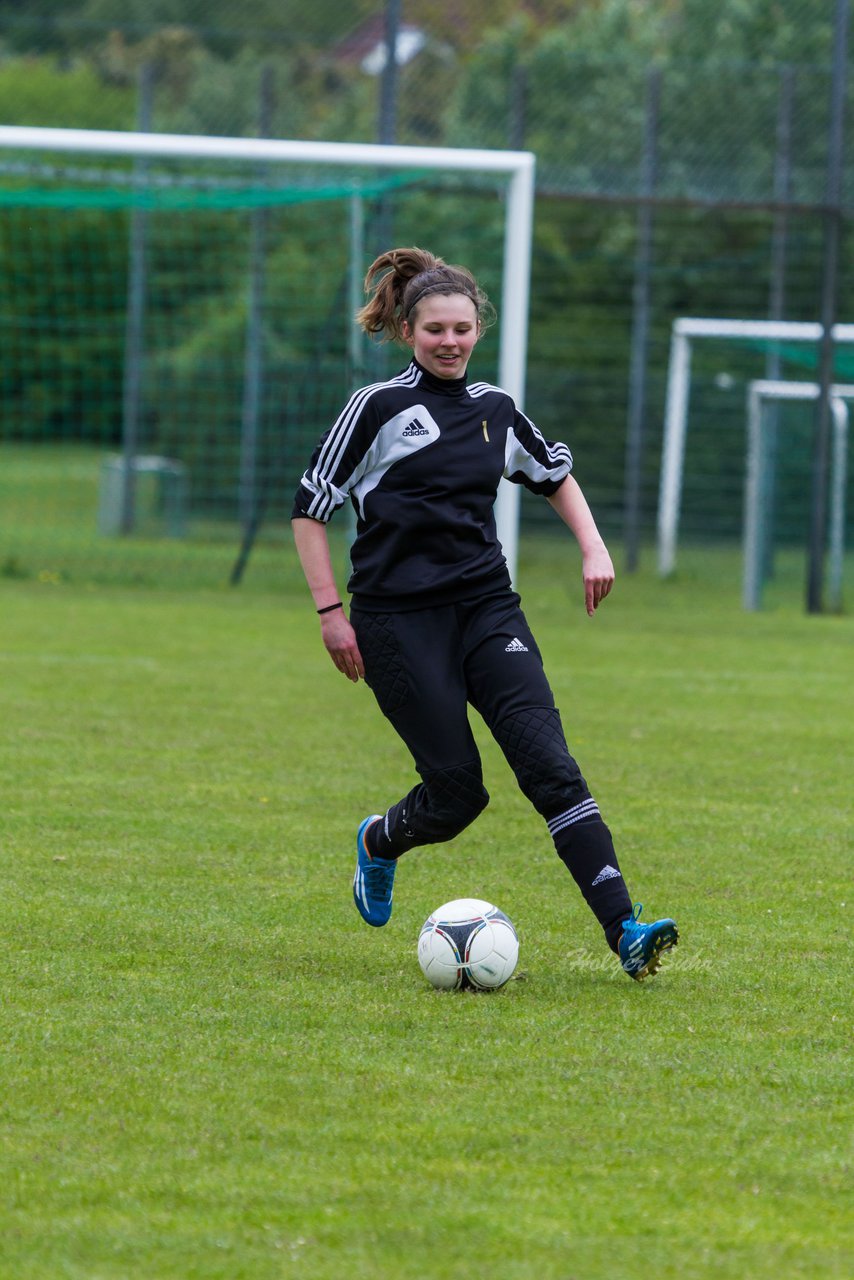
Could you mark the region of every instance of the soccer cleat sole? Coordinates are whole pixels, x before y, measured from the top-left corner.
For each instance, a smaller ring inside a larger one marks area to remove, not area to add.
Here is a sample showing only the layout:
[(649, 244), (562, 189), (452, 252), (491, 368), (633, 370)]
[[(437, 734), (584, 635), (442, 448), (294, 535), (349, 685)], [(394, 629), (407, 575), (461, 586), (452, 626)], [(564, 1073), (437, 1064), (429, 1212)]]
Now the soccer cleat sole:
[(660, 968), (662, 959), (665, 954), (678, 944), (679, 937), (678, 930), (674, 928), (673, 932), (663, 935), (655, 941), (652, 955), (644, 967), (628, 975), (636, 981), (642, 981), (646, 978), (654, 976)]

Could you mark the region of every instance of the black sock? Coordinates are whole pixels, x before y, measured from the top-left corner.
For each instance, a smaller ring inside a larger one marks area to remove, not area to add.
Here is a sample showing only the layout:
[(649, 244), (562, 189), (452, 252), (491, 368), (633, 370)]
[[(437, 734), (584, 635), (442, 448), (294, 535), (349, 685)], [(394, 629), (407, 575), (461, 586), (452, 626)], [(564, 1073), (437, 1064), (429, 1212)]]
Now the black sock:
[(370, 856), (390, 860), (394, 860), (400, 855), (393, 851), (386, 828), (387, 815), (383, 815), (367, 828), (363, 840)]
[(570, 815), (559, 815), (548, 822), (558, 854), (567, 867), (603, 929), (609, 946), (616, 952), (623, 923), (632, 913), (632, 903), (620, 870), (610, 831), (596, 811), (589, 816), (566, 822)]

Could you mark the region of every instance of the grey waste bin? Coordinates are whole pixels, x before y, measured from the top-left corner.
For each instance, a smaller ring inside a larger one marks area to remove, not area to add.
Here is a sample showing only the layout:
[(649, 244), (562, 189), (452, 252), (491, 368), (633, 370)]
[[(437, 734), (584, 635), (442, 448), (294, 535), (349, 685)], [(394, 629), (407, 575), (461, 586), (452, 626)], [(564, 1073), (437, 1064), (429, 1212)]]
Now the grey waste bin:
[[(180, 461), (155, 455), (138, 455), (132, 460), (133, 478), (133, 517), (132, 532), (147, 536), (183, 537), (186, 533), (188, 484), (187, 468)], [(110, 536), (124, 531), (125, 480), (128, 462), (122, 455), (107, 457), (102, 464), (100, 480), (98, 527), (100, 534)]]

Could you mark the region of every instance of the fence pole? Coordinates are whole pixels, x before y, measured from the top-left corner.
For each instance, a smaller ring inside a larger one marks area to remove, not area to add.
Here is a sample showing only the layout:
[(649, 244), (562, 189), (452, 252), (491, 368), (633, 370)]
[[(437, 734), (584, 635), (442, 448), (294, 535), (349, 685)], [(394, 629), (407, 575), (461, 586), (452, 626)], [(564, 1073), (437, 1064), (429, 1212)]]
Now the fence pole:
[(842, 211), (841, 206), (841, 186), (843, 158), (849, 0), (835, 0), (833, 60), (824, 229), (824, 255), (821, 309), (822, 334), (820, 347), (819, 392), (812, 451), (811, 496), (806, 599), (807, 612), (815, 614), (823, 612), (823, 586), (827, 530), (828, 478), (831, 431), (834, 352), (833, 327), (836, 319)]
[[(396, 143), (398, 127), (398, 57), (401, 4), (400, 0), (386, 0), (384, 22), (385, 59), (380, 79), (380, 89), (377, 128), (377, 141), (384, 145), (392, 145)], [(376, 249), (377, 255), (389, 248), (392, 242), (394, 217), (391, 196), (382, 193), (378, 201), (376, 220)]]
[(657, 179), (657, 153), (661, 74), (660, 68), (652, 67), (647, 75), (640, 191), (642, 199), (638, 207), (636, 253), (635, 258), (625, 478), (625, 549), (627, 570), (632, 573), (638, 568), (640, 553), (641, 501), (645, 408), (650, 318), (653, 219), (654, 215), (651, 200)]
[(511, 150), (523, 150), (525, 146), (528, 87), (527, 69), (521, 61), (515, 61), (512, 69), (509, 104), (508, 146)]
[[(268, 210), (258, 207), (251, 214), (247, 323), (245, 340), (239, 483), (239, 519), (245, 534), (257, 519), (258, 497), (258, 466), (261, 408), (264, 372), (264, 325), (265, 273), (267, 253)], [(262, 67), (259, 91), (259, 137), (268, 137), (271, 131), (273, 103), (273, 68), (267, 64)]]
[[(144, 357), (144, 327), (147, 265), (148, 215), (143, 208), (135, 207), (131, 210), (123, 378), (122, 448), (123, 461), (119, 529), (124, 536), (132, 533), (135, 524), (136, 490), (136, 460), (139, 450), (139, 420)], [(153, 109), (154, 74), (151, 64), (145, 62), (139, 72), (137, 127), (140, 132), (150, 132)], [(149, 162), (140, 157), (134, 164), (135, 175), (141, 175)]]
[[(347, 335), (348, 341), (349, 375), (349, 391), (354, 392), (362, 384), (365, 374), (365, 335), (354, 317), (364, 301), (363, 279), (365, 270), (365, 213), (363, 196), (355, 190), (349, 199), (348, 210), (348, 321)], [(355, 510), (352, 503), (347, 503), (347, 542), (350, 547), (356, 536), (356, 519)]]
[(347, 330), (349, 366), (349, 386), (351, 391), (355, 390), (362, 384), (365, 368), (365, 340), (363, 332), (354, 317), (365, 301), (363, 283), (365, 268), (365, 220), (364, 199), (360, 191), (353, 191), (348, 202), (348, 258), (347, 291), (348, 295)]
[[(782, 320), (784, 316), (788, 249), (788, 210), (784, 207), (792, 198), (792, 133), (795, 75), (793, 66), (784, 65), (780, 71), (780, 92), (777, 117), (774, 177), (774, 201), (778, 205), (773, 218), (768, 314), (770, 320)], [(763, 529), (762, 578), (773, 578), (775, 564), (774, 514), (776, 502), (776, 463), (778, 447), (780, 403), (772, 398), (767, 405), (764, 432), (768, 458), (767, 473), (764, 478), (762, 500)], [(769, 344), (765, 366), (765, 380), (776, 381), (780, 379), (782, 366), (779, 344)]]

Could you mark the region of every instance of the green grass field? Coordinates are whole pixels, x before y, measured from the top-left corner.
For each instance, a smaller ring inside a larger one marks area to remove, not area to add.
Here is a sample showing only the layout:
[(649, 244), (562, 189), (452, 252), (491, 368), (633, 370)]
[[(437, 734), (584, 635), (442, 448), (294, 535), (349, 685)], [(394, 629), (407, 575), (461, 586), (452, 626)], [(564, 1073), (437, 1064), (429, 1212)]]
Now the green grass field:
[[(3, 945), (0, 1275), (5, 1280), (362, 1280), (431, 1280), (475, 1272), (510, 1280), (602, 1280), (623, 1276), (823, 1279), (854, 1274), (851, 1204), (851, 808), (853, 619), (804, 617), (799, 600), (746, 616), (738, 604), (737, 557), (695, 553), (667, 584), (647, 572), (622, 581), (593, 622), (583, 616), (575, 554), (552, 543), (524, 548), (520, 577), (527, 612), (543, 649), (572, 744), (616, 839), (627, 880), (648, 916), (676, 915), (683, 940), (656, 980), (638, 985), (625, 978), (496, 748), (478, 725), (492, 805), (455, 843), (407, 855), (398, 872), (394, 918), (382, 932), (359, 920), (350, 895), (355, 824), (410, 786), (409, 766), (366, 687), (347, 684), (329, 664), (290, 549), (282, 552), (280, 591), (137, 591), (10, 574), (0, 583)], [(514, 919), (521, 937), (520, 979), (492, 997), (432, 992), (414, 956), (419, 925), (439, 902), (464, 894), (492, 898)]]

